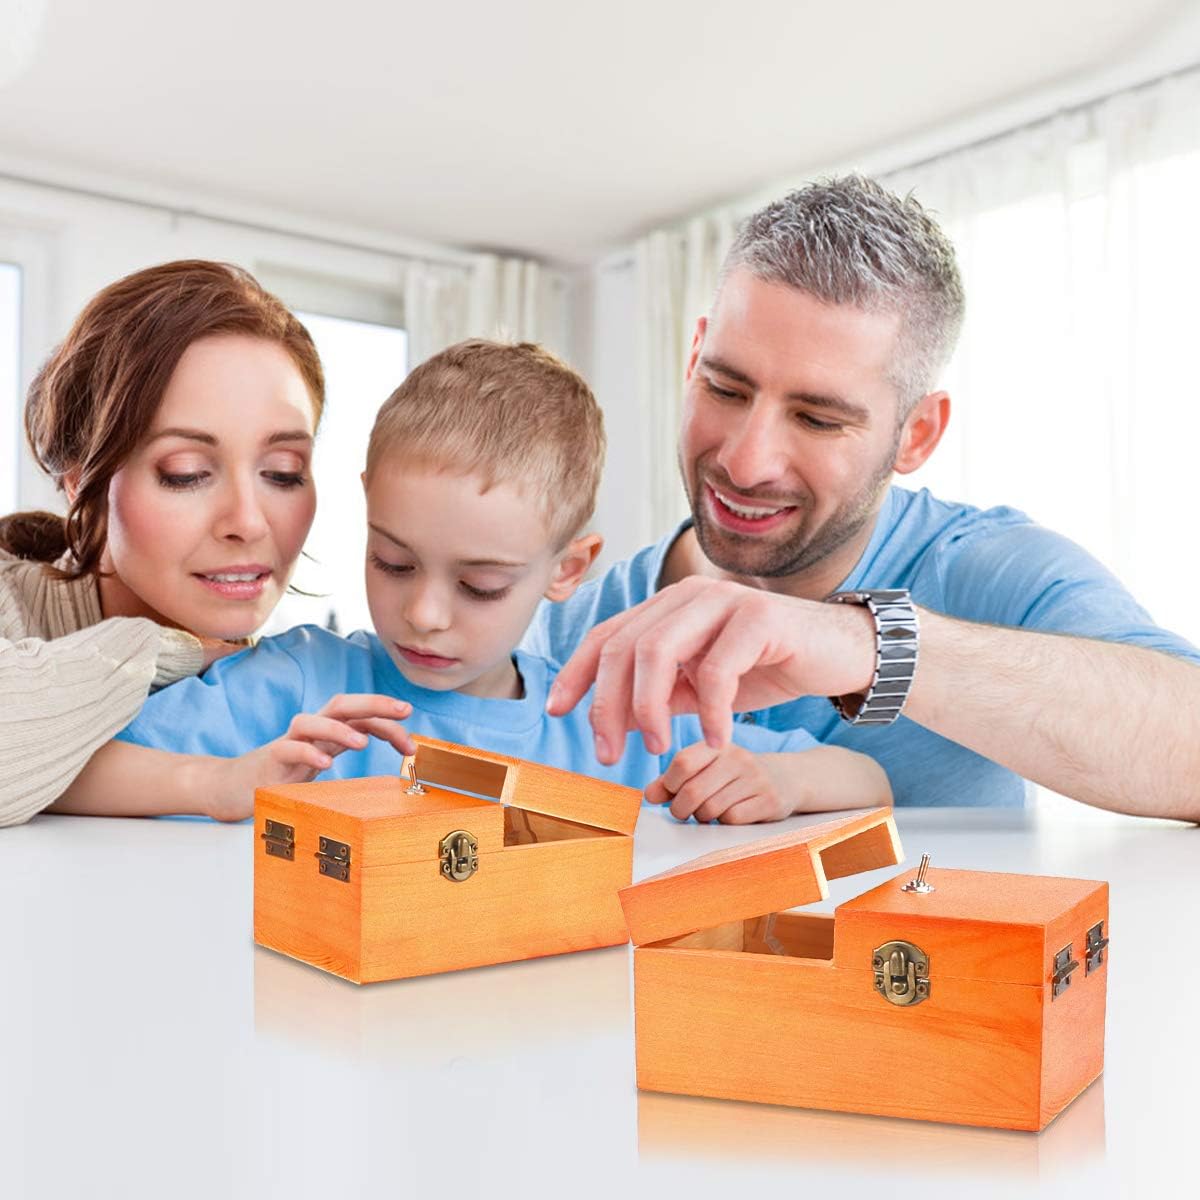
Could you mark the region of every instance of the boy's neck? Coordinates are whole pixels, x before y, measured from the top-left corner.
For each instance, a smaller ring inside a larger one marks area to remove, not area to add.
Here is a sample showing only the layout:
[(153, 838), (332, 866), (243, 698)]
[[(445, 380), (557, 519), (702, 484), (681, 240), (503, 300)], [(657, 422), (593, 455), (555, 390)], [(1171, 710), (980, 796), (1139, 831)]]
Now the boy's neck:
[(456, 689), (461, 693), (482, 698), (503, 699), (523, 699), (525, 695), (524, 684), (514, 658), (510, 656), (490, 670), (463, 687)]

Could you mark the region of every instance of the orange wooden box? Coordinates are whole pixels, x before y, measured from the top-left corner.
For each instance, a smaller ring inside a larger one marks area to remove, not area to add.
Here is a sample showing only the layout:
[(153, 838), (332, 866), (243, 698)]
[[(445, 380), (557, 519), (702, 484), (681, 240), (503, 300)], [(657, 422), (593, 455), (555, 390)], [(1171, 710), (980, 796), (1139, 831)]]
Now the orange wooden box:
[(636, 790), (530, 762), (419, 737), (415, 769), (424, 791), (414, 795), (407, 777), (382, 777), (259, 788), (255, 799), (254, 932), (255, 942), (359, 983), (407, 977), (624, 943), (628, 937), (616, 893), (631, 880), (633, 838), (642, 795)]
[(827, 880), (896, 864), (902, 855), (889, 809), (877, 809), (709, 855), (622, 890), (621, 900), (634, 945), (637, 1084), (644, 1090), (1023, 1130), (1041, 1130), (1099, 1075), (1103, 1066), (1108, 885), (1095, 881), (930, 868), (927, 893), (902, 890), (910, 875), (899, 876), (826, 914), (780, 911), (828, 896)]

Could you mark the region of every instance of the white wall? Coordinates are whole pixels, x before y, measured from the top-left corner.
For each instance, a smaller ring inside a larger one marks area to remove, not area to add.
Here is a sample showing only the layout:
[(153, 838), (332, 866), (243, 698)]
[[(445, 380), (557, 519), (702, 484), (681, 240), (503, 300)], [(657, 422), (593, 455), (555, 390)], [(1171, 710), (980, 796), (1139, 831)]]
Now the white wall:
[[(288, 303), (366, 320), (371, 313), (346, 311), (358, 299), (375, 311), (399, 304), (403, 264), (413, 257), (452, 262), (465, 262), (470, 255), (460, 250), (340, 226), (314, 227), (310, 221), (298, 233), (274, 231), (297, 227), (287, 215), (254, 211), (243, 221), (190, 214), (184, 197), (177, 204), (128, 202), (88, 195), (63, 188), (15, 181), (0, 174), (0, 260), (17, 262), (22, 268), (24, 294), (21, 381), (23, 391), (52, 346), (62, 337), (85, 302), (103, 285), (145, 266), (177, 258), (196, 257), (234, 262), (264, 276)], [(571, 337), (571, 295), (565, 274), (544, 269), (541, 283), (553, 300), (554, 318), (543, 336), (548, 345), (566, 353)], [(20, 507), (59, 507), (53, 487), (35, 467), (22, 444), (17, 493)], [(328, 296), (330, 304), (313, 303), (317, 295)], [(288, 294), (289, 280), (299, 294)]]

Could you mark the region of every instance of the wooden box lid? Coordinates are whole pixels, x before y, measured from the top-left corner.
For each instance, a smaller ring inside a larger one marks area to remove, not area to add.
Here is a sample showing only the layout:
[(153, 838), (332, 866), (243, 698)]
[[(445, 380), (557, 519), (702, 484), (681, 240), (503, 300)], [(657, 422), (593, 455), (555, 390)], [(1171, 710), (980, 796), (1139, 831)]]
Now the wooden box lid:
[(879, 808), (839, 817), (782, 834), (704, 856), (621, 890), (619, 895), (633, 944), (642, 945), (677, 937), (731, 921), (748, 919), (828, 898), (828, 880), (900, 863), (903, 855), (889, 808)]
[(268, 817), (292, 825), (295, 835), (332, 838), (349, 845), (353, 862), (363, 868), (437, 859), (440, 839), (452, 830), (465, 829), (477, 840), (480, 852), (498, 852), (504, 845), (504, 808), (491, 801), (431, 787), (422, 794), (409, 794), (409, 781), (393, 775), (291, 784), (255, 790), (256, 827), (264, 837)]
[(500, 801), (506, 805), (614, 832), (632, 835), (640, 813), (642, 794), (639, 790), (553, 767), (488, 751), (478, 750), (423, 736), (413, 737), (418, 746), (415, 758), (416, 775), (422, 782)]

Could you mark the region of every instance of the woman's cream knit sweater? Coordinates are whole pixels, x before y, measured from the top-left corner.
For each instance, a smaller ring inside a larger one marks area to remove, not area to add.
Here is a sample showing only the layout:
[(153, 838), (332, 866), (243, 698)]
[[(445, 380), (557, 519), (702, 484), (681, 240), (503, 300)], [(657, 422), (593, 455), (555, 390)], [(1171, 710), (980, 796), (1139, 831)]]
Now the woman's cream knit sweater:
[(202, 664), (201, 644), (188, 633), (162, 627), (145, 618), (102, 618), (98, 588), (94, 576), (66, 582), (46, 575), (40, 564), (18, 559), (0, 551), (0, 827), (24, 822), (59, 797), (98, 748), (133, 719), (151, 690), (200, 671)]

